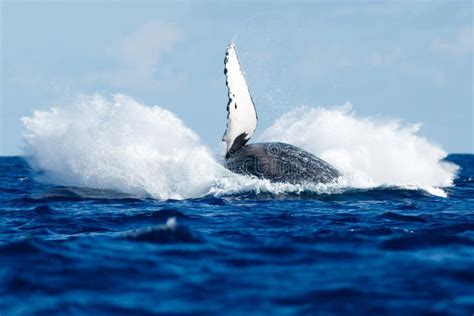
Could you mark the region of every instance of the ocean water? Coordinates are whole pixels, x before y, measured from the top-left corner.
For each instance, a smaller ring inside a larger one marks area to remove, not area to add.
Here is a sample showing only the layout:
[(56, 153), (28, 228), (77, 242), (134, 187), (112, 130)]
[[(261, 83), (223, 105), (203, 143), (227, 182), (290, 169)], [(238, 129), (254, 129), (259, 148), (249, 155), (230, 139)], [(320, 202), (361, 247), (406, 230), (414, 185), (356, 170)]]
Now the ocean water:
[(24, 117), (25, 131), (24, 157), (0, 157), (0, 315), (227, 315), (402, 314), (471, 315), (474, 311), (474, 155), (447, 155), (442, 148), (419, 135), (420, 125), (358, 116), (351, 106), (297, 108), (287, 113), (257, 136), (256, 140), (287, 142), (302, 147), (336, 166), (344, 176), (329, 185), (301, 185), (277, 184), (233, 174), (222, 167), (221, 154), (213, 152), (176, 115), (158, 106), (149, 107), (121, 94), (111, 97), (97, 95), (81, 97), (70, 103)]
[(462, 166), (452, 188), (447, 189), (448, 198), (433, 196), (423, 191), (387, 188), (350, 190), (335, 194), (319, 194), (311, 192), (296, 194), (249, 193), (163, 201), (151, 198), (139, 198), (112, 191), (40, 184), (31, 176), (35, 173), (22, 157), (0, 157), (0, 314), (5, 315), (93, 315), (214, 314), (237, 315), (247, 313), (254, 315), (369, 314), (408, 314), (471, 315), (474, 308), (474, 155), (451, 155), (448, 159)]

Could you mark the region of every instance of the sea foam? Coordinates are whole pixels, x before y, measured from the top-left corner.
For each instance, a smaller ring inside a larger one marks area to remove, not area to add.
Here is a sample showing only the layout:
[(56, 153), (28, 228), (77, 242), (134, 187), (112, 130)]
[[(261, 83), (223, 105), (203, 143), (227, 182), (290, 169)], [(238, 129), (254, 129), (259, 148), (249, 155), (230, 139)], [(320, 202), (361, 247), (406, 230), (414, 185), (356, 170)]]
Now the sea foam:
[(338, 168), (344, 175), (335, 183), (327, 185), (319, 184), (297, 185), (277, 183), (236, 175), (225, 169), (216, 157), (200, 140), (197, 134), (189, 128), (171, 112), (158, 106), (149, 107), (123, 95), (115, 95), (109, 98), (99, 95), (78, 97), (68, 106), (55, 107), (47, 111), (35, 111), (32, 116), (23, 118), (25, 129), (25, 154), (33, 167), (41, 172), (40, 180), (62, 185), (107, 189), (160, 199), (183, 199), (203, 196), (208, 194), (223, 195), (246, 192), (297, 193), (303, 191), (330, 193), (340, 192), (348, 188), (369, 188), (381, 186), (391, 186), (426, 190), (436, 195), (445, 195), (441, 188), (451, 186), (456, 172), (456, 166), (441, 161), (447, 154), (439, 147), (417, 135), (419, 125), (403, 126), (395, 121), (381, 122), (374, 119), (357, 117), (349, 106), (326, 108), (298, 108), (287, 113), (261, 134), (259, 141), (282, 141), (299, 146), (326, 160)]

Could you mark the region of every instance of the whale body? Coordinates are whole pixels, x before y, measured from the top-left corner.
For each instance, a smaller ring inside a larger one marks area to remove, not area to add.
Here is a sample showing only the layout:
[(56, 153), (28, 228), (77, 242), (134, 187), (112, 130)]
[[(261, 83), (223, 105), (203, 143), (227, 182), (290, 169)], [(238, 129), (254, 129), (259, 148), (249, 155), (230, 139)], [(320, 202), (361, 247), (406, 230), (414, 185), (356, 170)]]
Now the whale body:
[(227, 121), (227, 128), (222, 139), (226, 144), (225, 167), (233, 172), (269, 180), (275, 182), (283, 182), (295, 184), (312, 183), (326, 183), (336, 180), (340, 175), (339, 171), (328, 163), (305, 150), (289, 144), (279, 142), (257, 143), (247, 144), (256, 129), (257, 123), (257, 113), (244, 76), (241, 70), (234, 46), (231, 42), (227, 49), (224, 62), (225, 66), (226, 83), (228, 88)]
[(236, 152), (227, 158), (225, 164), (226, 168), (236, 173), (247, 175), (252, 175), (261, 178), (268, 179), (275, 182), (286, 182), (294, 184), (303, 183), (325, 183), (330, 182), (339, 176), (339, 172), (328, 163), (310, 153), (295, 146), (289, 144), (277, 142), (271, 142), (267, 143), (259, 143), (249, 144), (242, 147)]

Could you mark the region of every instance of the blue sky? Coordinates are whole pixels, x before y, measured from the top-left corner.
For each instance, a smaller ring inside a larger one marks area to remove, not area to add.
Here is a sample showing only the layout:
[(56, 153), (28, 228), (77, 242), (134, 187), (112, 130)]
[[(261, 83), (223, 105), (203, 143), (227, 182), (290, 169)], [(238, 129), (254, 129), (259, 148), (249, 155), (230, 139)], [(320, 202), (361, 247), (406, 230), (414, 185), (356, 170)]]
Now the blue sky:
[(473, 75), (473, 6), (471, 1), (326, 2), (175, 2), (105, 1), (43, 2), (1, 1), (1, 84), (0, 155), (20, 154), (22, 142), (22, 125), (19, 118), (31, 114), (33, 109), (45, 109), (66, 103), (77, 94), (123, 93), (149, 105), (159, 105), (172, 111), (201, 136), (203, 142), (214, 148), (218, 146), (225, 127), (227, 102), (223, 63), (225, 48), (231, 40), (235, 42), (259, 115), (257, 134), (293, 107), (303, 105), (336, 105), (350, 101), (358, 115), (400, 119), (414, 123), (423, 122), (421, 134), (450, 152), (474, 152)]

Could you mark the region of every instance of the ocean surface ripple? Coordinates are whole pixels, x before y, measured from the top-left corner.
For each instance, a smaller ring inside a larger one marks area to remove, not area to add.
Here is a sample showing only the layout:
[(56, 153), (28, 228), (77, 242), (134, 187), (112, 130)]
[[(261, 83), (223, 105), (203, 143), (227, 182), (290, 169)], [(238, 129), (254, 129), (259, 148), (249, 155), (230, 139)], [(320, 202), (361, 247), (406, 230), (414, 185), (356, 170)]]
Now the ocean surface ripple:
[(308, 192), (275, 194), (270, 192), (229, 194), (224, 196), (208, 195), (194, 199), (161, 200), (113, 191), (47, 184), (36, 181), (37, 173), (20, 157), (0, 157), (0, 315), (59, 315), (134, 314), (147, 315), (166, 314), (285, 315), (340, 314), (403, 314), (472, 315), (474, 306), (474, 155), (451, 155), (447, 158), (461, 167), (453, 187), (446, 188), (447, 198), (431, 195), (425, 191), (391, 188), (355, 189), (333, 194)]

